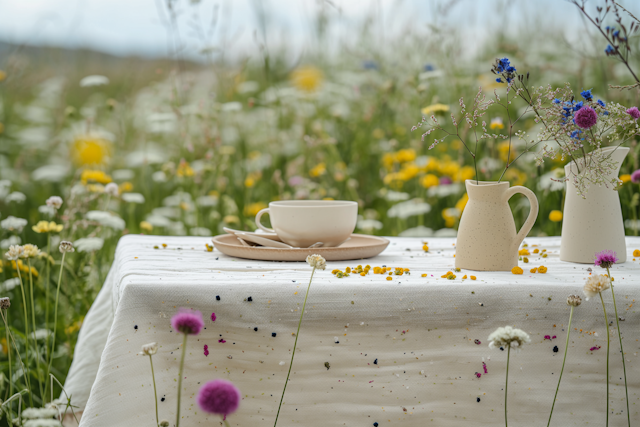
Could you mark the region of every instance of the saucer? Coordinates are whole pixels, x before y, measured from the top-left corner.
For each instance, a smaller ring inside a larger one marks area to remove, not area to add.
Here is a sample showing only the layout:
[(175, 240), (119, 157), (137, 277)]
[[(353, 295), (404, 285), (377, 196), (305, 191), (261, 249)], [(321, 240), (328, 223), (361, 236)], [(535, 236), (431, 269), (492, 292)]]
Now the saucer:
[(391, 243), (387, 239), (376, 236), (352, 234), (350, 239), (339, 247), (315, 248), (310, 249), (304, 248), (285, 249), (261, 247), (251, 247), (243, 246), (234, 235), (226, 234), (211, 238), (215, 248), (226, 255), (239, 258), (270, 261), (305, 261), (308, 255), (317, 254), (321, 255), (328, 261), (334, 261), (353, 260), (374, 257), (381, 253)]

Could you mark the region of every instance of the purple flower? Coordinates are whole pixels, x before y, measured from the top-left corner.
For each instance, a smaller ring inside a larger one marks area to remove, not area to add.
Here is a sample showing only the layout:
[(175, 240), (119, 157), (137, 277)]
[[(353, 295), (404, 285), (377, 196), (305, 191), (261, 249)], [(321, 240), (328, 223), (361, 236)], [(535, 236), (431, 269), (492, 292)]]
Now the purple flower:
[(574, 117), (574, 121), (577, 126), (583, 129), (588, 129), (595, 125), (597, 121), (597, 114), (593, 108), (588, 106), (581, 108), (575, 113)]
[(446, 176), (444, 176), (440, 178), (439, 183), (441, 185), (449, 185), (453, 183), (452, 179)]
[(631, 174), (631, 182), (634, 183), (640, 183), (640, 169), (638, 169)]
[(207, 356), (209, 355), (208, 345), (205, 344), (204, 347), (204, 355)]
[(626, 110), (626, 113), (630, 115), (633, 119), (638, 120), (636, 119), (640, 118), (640, 111), (637, 107), (633, 107)]
[(217, 317), (216, 317), (215, 313), (212, 312), (211, 317), (211, 321), (216, 321)]
[(230, 414), (236, 411), (239, 405), (241, 398), (240, 390), (230, 381), (219, 379), (208, 382), (201, 387), (198, 394), (197, 399), (198, 404), (203, 411), (221, 415), (225, 417)]
[(204, 326), (201, 312), (196, 310), (182, 309), (172, 317), (171, 322), (173, 329), (185, 334), (197, 335)]
[(604, 268), (609, 268), (618, 261), (615, 251), (609, 250), (604, 250), (596, 254), (595, 265)]

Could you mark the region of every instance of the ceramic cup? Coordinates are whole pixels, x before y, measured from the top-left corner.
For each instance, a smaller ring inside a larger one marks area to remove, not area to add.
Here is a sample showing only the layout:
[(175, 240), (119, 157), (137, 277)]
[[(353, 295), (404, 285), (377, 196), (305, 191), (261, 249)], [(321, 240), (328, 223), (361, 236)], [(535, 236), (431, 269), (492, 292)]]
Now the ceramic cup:
[[(303, 200), (305, 201), (278, 201), (269, 203), (269, 207), (258, 212), (255, 219), (257, 227), (265, 232), (276, 233), (282, 241), (295, 247), (306, 248), (318, 242), (323, 242), (323, 247), (334, 247), (339, 245), (349, 238), (354, 231), (357, 219), (358, 205), (353, 201), (326, 201), (322, 200), (314, 201)], [(273, 229), (269, 229), (260, 223), (261, 216), (268, 212)]]

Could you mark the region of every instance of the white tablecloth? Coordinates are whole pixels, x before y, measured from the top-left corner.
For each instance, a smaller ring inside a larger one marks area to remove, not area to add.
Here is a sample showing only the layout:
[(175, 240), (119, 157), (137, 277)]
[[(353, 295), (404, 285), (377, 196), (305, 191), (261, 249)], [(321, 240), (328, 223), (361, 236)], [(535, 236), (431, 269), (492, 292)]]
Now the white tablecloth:
[[(454, 426), (466, 421), (479, 426), (503, 423), (506, 351), (489, 350), (487, 336), (499, 326), (511, 325), (526, 330), (533, 340), (519, 353), (512, 353), (509, 381), (509, 419), (516, 425), (540, 425), (547, 419), (562, 362), (569, 311), (565, 298), (570, 294), (580, 294), (590, 266), (564, 263), (558, 260), (559, 238), (528, 238), (529, 250), (547, 248), (548, 257), (530, 256), (523, 275), (499, 272), (460, 272), (454, 281), (439, 277), (454, 266), (455, 239), (428, 238), (430, 252), (422, 252), (422, 239), (392, 238), (390, 246), (380, 256), (364, 261), (330, 262), (326, 271), (318, 271), (313, 281), (279, 425), (332, 426), (415, 425)], [(183, 425), (212, 425), (220, 419), (206, 416), (195, 403), (195, 395), (202, 383), (215, 378), (228, 378), (242, 390), (243, 400), (237, 413), (228, 418), (232, 426), (271, 426), (274, 420), (289, 365), (297, 324), (311, 270), (307, 263), (279, 263), (234, 259), (204, 249), (209, 238), (187, 237), (127, 236), (119, 242), (113, 267), (81, 330), (73, 363), (65, 387), (76, 405), (86, 407), (81, 426), (154, 425), (155, 415), (149, 360), (139, 352), (143, 344), (156, 340), (161, 347), (154, 359), (161, 419), (175, 420), (177, 376), (182, 338), (171, 329), (170, 318), (181, 307), (198, 309), (205, 315), (206, 327), (200, 335), (189, 338), (182, 394)], [(566, 368), (554, 416), (553, 425), (604, 424), (606, 335), (601, 302), (594, 298), (576, 308)], [(638, 360), (640, 321), (634, 301), (640, 297), (640, 259), (633, 262), (632, 249), (640, 249), (640, 238), (628, 238), (628, 263), (613, 267), (617, 300), (625, 346), (632, 422), (640, 423), (640, 372)], [(610, 425), (627, 425), (622, 368), (610, 290), (604, 296), (612, 328)], [(394, 276), (391, 282), (380, 275), (335, 277), (330, 270), (359, 264), (411, 268), (411, 275)], [(547, 274), (530, 274), (529, 267), (547, 265)], [(476, 281), (460, 279), (466, 274), (478, 276)], [(213, 311), (218, 317), (214, 323), (208, 319)], [(204, 356), (203, 345), (207, 345), (211, 354)]]

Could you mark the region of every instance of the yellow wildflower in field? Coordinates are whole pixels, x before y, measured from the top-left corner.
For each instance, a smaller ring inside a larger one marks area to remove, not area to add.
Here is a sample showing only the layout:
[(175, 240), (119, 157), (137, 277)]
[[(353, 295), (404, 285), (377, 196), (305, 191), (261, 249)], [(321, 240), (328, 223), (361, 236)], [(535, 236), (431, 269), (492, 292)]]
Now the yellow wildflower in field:
[(430, 116), (436, 114), (445, 113), (450, 111), (450, 107), (444, 104), (437, 103), (423, 108), (422, 109), (421, 111), (424, 116)]
[(263, 202), (257, 202), (246, 205), (244, 208), (244, 212), (245, 216), (251, 217), (255, 217), (256, 214), (261, 210), (265, 208), (267, 208), (267, 204)]
[(72, 144), (72, 155), (75, 162), (80, 165), (101, 165), (107, 163), (111, 150), (111, 143), (106, 139), (89, 135), (80, 135), (75, 138)]
[(150, 223), (146, 221), (141, 221), (140, 224), (140, 229), (144, 231), (151, 232), (153, 231), (153, 225)]
[(309, 92), (315, 92), (321, 84), (323, 79), (323, 74), (321, 70), (312, 66), (302, 66), (293, 71), (290, 77), (292, 82), (299, 90)]
[(503, 121), (500, 117), (496, 117), (492, 119), (490, 123), (490, 129), (503, 129), (504, 127)]
[(123, 182), (123, 183), (119, 185), (119, 193), (131, 192), (133, 189), (133, 184), (130, 182)]
[(380, 139), (384, 138), (385, 135), (384, 130), (380, 129), (381, 128), (377, 128), (372, 131), (372, 137), (375, 139)]
[(427, 174), (420, 179), (420, 183), (423, 187), (427, 188), (439, 185), (439, 179), (436, 175), (432, 174)]
[(449, 228), (453, 227), (460, 216), (460, 212), (458, 209), (454, 208), (447, 208), (442, 210), (442, 216), (445, 221), (445, 226)]
[(192, 177), (195, 173), (193, 169), (191, 167), (188, 162), (183, 159), (180, 162), (176, 171), (176, 175), (179, 177)]
[(87, 187), (88, 191), (95, 193), (102, 193), (105, 191), (105, 187), (101, 184), (89, 184), (85, 187)]
[(0, 82), (4, 81), (6, 79), (7, 75), (5, 71), (1, 70), (0, 71)]
[(460, 182), (464, 182), (471, 179), (475, 176), (475, 169), (471, 166), (463, 166), (463, 167), (459, 169), (457, 173), (455, 175), (455, 180)]
[(558, 222), (562, 221), (563, 217), (563, 213), (561, 211), (557, 210), (552, 210), (549, 215), (549, 220), (553, 222)]
[(34, 277), (38, 277), (39, 275), (38, 271), (36, 270), (34, 266), (29, 269), (28, 265), (19, 260), (16, 262), (15, 260), (10, 262), (10, 264), (13, 270), (17, 272), (18, 268), (24, 273), (31, 273)]
[(102, 184), (106, 184), (112, 182), (112, 178), (108, 175), (102, 171), (98, 170), (87, 170), (82, 170), (81, 179), (82, 183), (86, 185), (89, 181), (96, 182)]
[(0, 339), (0, 344), (2, 348), (2, 351), (5, 355), (8, 354), (9, 346), (8, 346), (6, 338), (2, 337), (4, 338)]
[(50, 232), (59, 233), (65, 227), (61, 224), (57, 224), (51, 220), (51, 222), (45, 221), (40, 221), (31, 228), (37, 233), (46, 233)]
[(234, 215), (228, 215), (223, 218), (223, 222), (227, 224), (238, 224), (240, 221), (238, 217)]
[(326, 163), (322, 162), (313, 167), (309, 172), (310, 177), (318, 177), (322, 175), (326, 172)]
[(456, 162), (452, 161), (447, 155), (438, 164), (437, 170), (442, 174), (453, 178), (457, 175), (460, 170), (460, 165)]
[[(498, 144), (498, 149), (500, 156), (501, 160), (506, 162), (508, 160), (509, 156), (509, 145), (510, 145), (508, 140), (507, 140)], [(511, 152), (510, 159), (512, 162), (515, 158), (516, 153), (513, 144), (511, 146)]]
[(416, 158), (417, 157), (416, 152), (414, 149), (401, 149), (395, 154), (395, 158), (397, 162), (401, 163), (408, 162), (413, 162)]
[(411, 163), (407, 164), (405, 164), (398, 173), (398, 178), (405, 182), (410, 180), (415, 177), (419, 173), (419, 169), (415, 164)]
[(620, 181), (624, 184), (631, 181), (631, 175), (629, 174), (624, 174), (619, 176)]
[(244, 183), (245, 187), (250, 188), (254, 187), (256, 183), (262, 176), (261, 172), (251, 172), (245, 179)]
[[(512, 186), (525, 184), (527, 177), (526, 173), (515, 168), (510, 167), (504, 175), (504, 179), (510, 182)], [(514, 157), (510, 158), (513, 162)]]
[(463, 212), (468, 202), (469, 198), (467, 193), (465, 193), (458, 201), (455, 206), (455, 208), (459, 210), (461, 212)]

